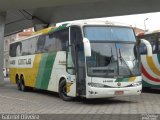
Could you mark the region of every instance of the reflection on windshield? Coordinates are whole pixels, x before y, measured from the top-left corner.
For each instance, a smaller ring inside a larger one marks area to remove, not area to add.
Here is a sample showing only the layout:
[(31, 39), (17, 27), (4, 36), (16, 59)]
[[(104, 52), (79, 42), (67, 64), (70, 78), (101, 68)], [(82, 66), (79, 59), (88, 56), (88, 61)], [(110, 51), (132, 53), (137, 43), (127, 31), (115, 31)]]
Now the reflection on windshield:
[(120, 44), (114, 43), (91, 43), (92, 54), (91, 57), (87, 57), (87, 63), (88, 71), (88, 75), (92, 76), (103, 77), (107, 77), (122, 76), (132, 76), (139, 75), (140, 73), (139, 63), (135, 48), (135, 44), (131, 44), (119, 43)]
[(100, 76), (114, 76), (118, 74), (117, 61), (117, 56), (115, 46), (113, 43), (103, 44), (105, 43), (91, 43), (92, 52), (92, 56), (91, 57), (87, 57), (88, 73), (89, 75)]
[(135, 53), (137, 53), (136, 46), (133, 44), (116, 44), (118, 54), (119, 60), (118, 58), (119, 66), (119, 75), (138, 75), (140, 72), (138, 57), (139, 56)]

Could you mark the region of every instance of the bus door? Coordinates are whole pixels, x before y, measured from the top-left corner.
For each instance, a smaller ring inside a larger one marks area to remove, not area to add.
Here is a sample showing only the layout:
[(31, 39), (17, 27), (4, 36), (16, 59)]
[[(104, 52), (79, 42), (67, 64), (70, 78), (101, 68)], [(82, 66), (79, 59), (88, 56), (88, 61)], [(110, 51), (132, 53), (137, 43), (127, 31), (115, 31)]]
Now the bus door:
[[(70, 44), (71, 54), (74, 66), (72, 72), (73, 70), (73, 74), (75, 74), (76, 90), (75, 90), (78, 96), (81, 95), (85, 95), (86, 91), (86, 83), (85, 78), (86, 74), (85, 69), (85, 64), (84, 49), (82, 39), (81, 29), (78, 27), (71, 27), (70, 32)], [(74, 89), (70, 89), (70, 91), (74, 91)], [(68, 95), (71, 93), (66, 94)]]

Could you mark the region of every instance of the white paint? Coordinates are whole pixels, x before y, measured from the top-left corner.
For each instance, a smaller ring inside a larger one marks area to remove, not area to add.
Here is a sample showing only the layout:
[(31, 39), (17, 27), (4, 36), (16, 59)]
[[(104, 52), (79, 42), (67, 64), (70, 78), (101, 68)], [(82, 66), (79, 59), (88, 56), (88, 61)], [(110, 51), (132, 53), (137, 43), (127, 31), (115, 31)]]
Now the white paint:
[(141, 39), (141, 42), (146, 45), (147, 50), (147, 54), (148, 56), (152, 56), (152, 47), (149, 41), (145, 40), (146, 39)]
[[(51, 75), (50, 82), (49, 80), (48, 90), (58, 92), (59, 85), (59, 81), (62, 77), (66, 79), (67, 82), (73, 83), (70, 87), (70, 92), (66, 94), (69, 96), (71, 96), (75, 97), (76, 95), (76, 82), (75, 75), (71, 75), (66, 72), (66, 64), (61, 64), (60, 60), (61, 61), (66, 61), (66, 52), (64, 51), (58, 51), (56, 55), (52, 70)], [(70, 77), (70, 79), (67, 78)]]
[[(159, 76), (152, 71), (149, 66), (147, 62), (146, 57), (145, 55), (141, 55), (141, 61), (143, 62), (141, 62), (145, 70), (153, 77), (159, 79), (160, 77), (160, 76)], [(157, 68), (160, 68), (160, 64), (158, 63), (158, 59), (156, 54), (153, 54), (152, 58), (154, 63)]]
[(142, 77), (144, 81), (152, 85), (160, 85), (160, 82), (156, 82), (152, 81), (146, 77), (142, 74)]
[(14, 57), (10, 57), (9, 62), (10, 69), (11, 68), (32, 68), (33, 66), (34, 61), (35, 57), (35, 55), (28, 55), (26, 56)]

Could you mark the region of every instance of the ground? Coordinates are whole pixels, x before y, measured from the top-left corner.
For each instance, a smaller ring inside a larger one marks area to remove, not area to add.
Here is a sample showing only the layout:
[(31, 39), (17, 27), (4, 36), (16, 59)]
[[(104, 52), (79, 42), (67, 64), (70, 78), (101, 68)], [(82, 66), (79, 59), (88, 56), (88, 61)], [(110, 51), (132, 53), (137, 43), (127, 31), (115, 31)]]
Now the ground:
[(40, 113), (71, 114), (133, 114), (154, 113), (160, 114), (160, 90), (149, 90), (142, 93), (141, 95), (137, 96), (118, 97), (114, 98), (104, 99), (100, 99), (86, 100), (78, 98), (73, 101), (69, 102), (64, 101), (60, 99), (57, 93), (48, 92), (44, 91), (36, 90), (32, 90), (28, 92), (24, 92), (18, 91), (16, 85), (10, 84), (8, 80), (6, 79), (5, 78), (5, 83), (3, 87), (0, 88), (0, 104), (2, 109), (0, 109), (0, 113)]
[(0, 104), (2, 109), (0, 109), (0, 113), (23, 113), (52, 114), (160, 114), (160, 90), (148, 90), (144, 92), (141, 95), (137, 96), (117, 97), (115, 98), (103, 99), (83, 100), (85, 99), (78, 98), (73, 101), (69, 102), (64, 101), (59, 98), (57, 93), (48, 92), (39, 90), (32, 90), (28, 92), (24, 92), (18, 91), (16, 85), (10, 84), (8, 79), (5, 79), (5, 81), (4, 85), (0, 89)]

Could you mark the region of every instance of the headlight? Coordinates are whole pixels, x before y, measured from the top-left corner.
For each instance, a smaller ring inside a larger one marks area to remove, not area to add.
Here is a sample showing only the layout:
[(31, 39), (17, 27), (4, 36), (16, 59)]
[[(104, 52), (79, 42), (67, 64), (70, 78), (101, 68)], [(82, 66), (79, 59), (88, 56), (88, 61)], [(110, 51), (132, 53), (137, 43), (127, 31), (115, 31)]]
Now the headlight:
[(133, 83), (132, 86), (140, 86), (142, 83), (142, 81), (140, 81)]
[(89, 86), (94, 87), (98, 87), (102, 88), (106, 86), (105, 85), (100, 83), (88, 83)]

